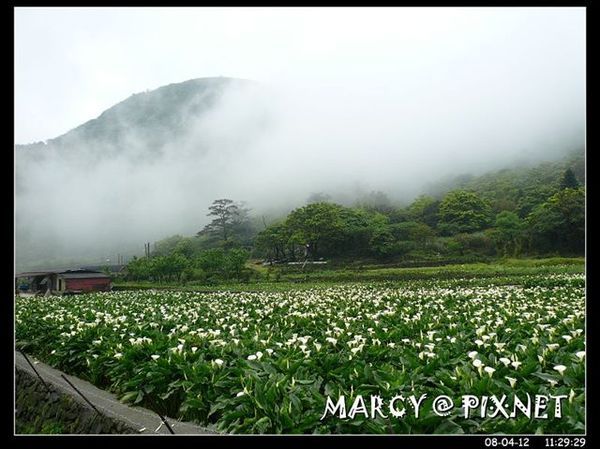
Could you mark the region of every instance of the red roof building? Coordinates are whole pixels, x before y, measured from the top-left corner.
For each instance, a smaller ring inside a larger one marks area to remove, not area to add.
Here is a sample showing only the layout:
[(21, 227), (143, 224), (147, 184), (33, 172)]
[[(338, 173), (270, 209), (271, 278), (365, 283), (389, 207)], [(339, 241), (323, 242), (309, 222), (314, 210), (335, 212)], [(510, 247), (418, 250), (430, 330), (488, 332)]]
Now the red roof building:
[(112, 288), (112, 283), (110, 277), (103, 273), (97, 271), (82, 269), (75, 269), (73, 270), (51, 270), (21, 273), (16, 276), (17, 291), (24, 293), (60, 294), (66, 294), (90, 292), (95, 291), (110, 291)]

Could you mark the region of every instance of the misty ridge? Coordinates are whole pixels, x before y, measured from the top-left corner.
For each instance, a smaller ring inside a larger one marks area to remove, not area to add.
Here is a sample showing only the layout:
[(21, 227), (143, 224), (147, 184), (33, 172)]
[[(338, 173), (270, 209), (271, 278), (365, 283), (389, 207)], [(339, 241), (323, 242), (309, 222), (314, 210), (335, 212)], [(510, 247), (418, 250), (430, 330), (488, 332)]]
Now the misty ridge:
[(420, 194), (435, 191), (435, 187), (460, 175), (479, 175), (489, 171), (555, 160), (574, 150), (584, 152), (583, 114), (578, 108), (555, 110), (510, 98), (497, 102), (491, 92), (476, 91), (457, 93), (451, 89), (414, 92), (399, 85), (390, 91), (370, 84), (347, 87), (303, 85), (266, 85), (253, 81), (221, 77), (195, 79), (136, 94), (62, 136), (42, 142), (15, 146), (16, 269), (35, 267), (41, 261), (101, 262), (119, 253), (130, 257), (143, 254), (143, 245), (175, 234), (194, 235), (208, 222), (207, 209), (217, 197), (243, 201), (254, 218), (269, 223), (305, 203), (310, 196), (324, 191), (332, 201), (349, 206), (373, 192), (383, 192), (394, 204), (406, 205)]

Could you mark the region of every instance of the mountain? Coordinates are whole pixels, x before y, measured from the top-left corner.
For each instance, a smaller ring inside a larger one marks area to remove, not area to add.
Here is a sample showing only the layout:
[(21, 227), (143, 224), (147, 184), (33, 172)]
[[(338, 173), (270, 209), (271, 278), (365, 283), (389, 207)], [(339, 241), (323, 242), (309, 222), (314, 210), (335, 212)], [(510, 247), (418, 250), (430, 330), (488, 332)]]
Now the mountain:
[(76, 260), (92, 264), (118, 254), (135, 254), (141, 244), (170, 232), (187, 232), (201, 225), (205, 215), (190, 206), (195, 201), (200, 209), (216, 194), (210, 191), (216, 166), (238, 157), (261, 130), (264, 116), (251, 93), (258, 84), (252, 81), (233, 78), (215, 77), (194, 79), (161, 87), (155, 90), (134, 94), (90, 120), (60, 136), (41, 142), (15, 146), (15, 191), (16, 257), (17, 265), (22, 268), (40, 261)]
[(16, 146), (17, 151), (35, 150), (86, 151), (93, 152), (98, 149), (106, 156), (114, 155), (114, 152), (124, 151), (133, 142), (141, 145), (150, 153), (158, 151), (186, 131), (191, 121), (214, 106), (227, 88), (250, 83), (252, 81), (222, 77), (194, 79), (179, 83), (170, 84), (151, 91), (135, 94), (105, 111), (99, 116), (58, 137), (42, 142)]

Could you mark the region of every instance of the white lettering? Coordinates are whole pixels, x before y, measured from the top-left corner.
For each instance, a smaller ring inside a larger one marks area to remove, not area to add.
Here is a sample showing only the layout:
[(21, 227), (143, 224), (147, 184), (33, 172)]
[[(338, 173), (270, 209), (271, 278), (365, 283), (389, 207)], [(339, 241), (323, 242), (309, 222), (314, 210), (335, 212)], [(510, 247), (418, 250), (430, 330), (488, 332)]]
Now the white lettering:
[(358, 395), (355, 399), (351, 408), (348, 414), (348, 415), (350, 419), (354, 419), (354, 416), (358, 413), (362, 413), (367, 419), (369, 416), (368, 411), (362, 396)]
[(473, 409), (477, 408), (479, 404), (479, 400), (476, 396), (472, 395), (463, 395), (462, 400), (462, 406), (464, 414), (464, 419), (468, 419), (470, 415), (470, 410)]
[(326, 406), (324, 413), (320, 419), (321, 420), (330, 412), (334, 417), (339, 408), (339, 417), (343, 419), (346, 418), (345, 396), (343, 395), (338, 398), (337, 404), (336, 402), (335, 406), (329, 395), (328, 397), (327, 395)]

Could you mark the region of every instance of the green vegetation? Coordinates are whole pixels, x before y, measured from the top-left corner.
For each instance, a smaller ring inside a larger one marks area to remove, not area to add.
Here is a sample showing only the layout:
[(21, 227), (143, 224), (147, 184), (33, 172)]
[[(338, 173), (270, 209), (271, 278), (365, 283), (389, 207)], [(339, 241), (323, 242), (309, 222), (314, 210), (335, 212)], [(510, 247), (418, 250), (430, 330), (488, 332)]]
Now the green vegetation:
[(486, 201), (481, 199), (478, 195), (472, 192), (459, 190), (452, 191), (446, 195), (439, 205), (439, 214), (440, 222), (439, 227), (442, 234), (448, 235), (465, 234), (480, 231), (489, 227), (492, 221), (492, 212), (490, 204)]
[(249, 254), (245, 249), (236, 248), (226, 251), (220, 248), (203, 251), (193, 260), (188, 258), (183, 254), (177, 251), (165, 256), (157, 256), (150, 258), (135, 258), (128, 265), (127, 279), (135, 281), (142, 280), (149, 280), (160, 284), (172, 282), (184, 283), (189, 279), (208, 284), (213, 284), (219, 282), (235, 280), (247, 280), (251, 272), (245, 267)]
[[(420, 195), (409, 205), (394, 205), (383, 192), (372, 192), (357, 199), (354, 207), (330, 202), (330, 196), (323, 193), (312, 194), (306, 204), (269, 223), (251, 216), (249, 209), (229, 199), (216, 199), (207, 214), (213, 220), (193, 237), (173, 236), (157, 242), (149, 260), (135, 259), (129, 265), (127, 278), (118, 281), (152, 281), (163, 284), (171, 282), (211, 285), (235, 282), (248, 282), (280, 280), (285, 277), (295, 280), (308, 276), (327, 279), (331, 276), (314, 274), (310, 262), (327, 260), (327, 265), (337, 269), (351, 263), (362, 267), (381, 264), (392, 267), (429, 266), (479, 262), (494, 263), (503, 258), (580, 257), (584, 255), (585, 235), (585, 192), (576, 175), (582, 176), (582, 157), (575, 154), (560, 163), (545, 164), (529, 169), (505, 170), (475, 178), (464, 177), (446, 186), (448, 190), (435, 196)], [(251, 260), (265, 260), (274, 266), (266, 272), (247, 262)], [(287, 276), (296, 269), (287, 267), (288, 262), (302, 263), (301, 277)], [(378, 279), (378, 274), (360, 272), (358, 276), (369, 280)]]
[(59, 421), (54, 420), (50, 419), (44, 419), (40, 420), (37, 420), (33, 423), (29, 423), (25, 424), (18, 421), (15, 424), (15, 429), (17, 434), (61, 434), (66, 433), (63, 424)]
[(113, 283), (116, 290), (157, 289), (193, 291), (279, 291), (335, 285), (341, 283), (368, 282), (398, 282), (428, 280), (432, 279), (447, 280), (459, 279), (482, 285), (492, 284), (503, 285), (515, 283), (532, 276), (548, 274), (584, 274), (584, 258), (559, 258), (525, 259), (506, 258), (490, 263), (453, 264), (425, 267), (413, 267), (391, 266), (387, 264), (341, 263), (327, 267), (307, 265), (303, 270), (301, 266), (265, 266), (248, 263), (246, 269), (249, 274), (248, 278), (242, 282), (233, 280), (210, 283), (202, 280), (182, 283), (178, 281), (160, 283), (155, 281), (141, 280), (136, 281), (118, 280)]

